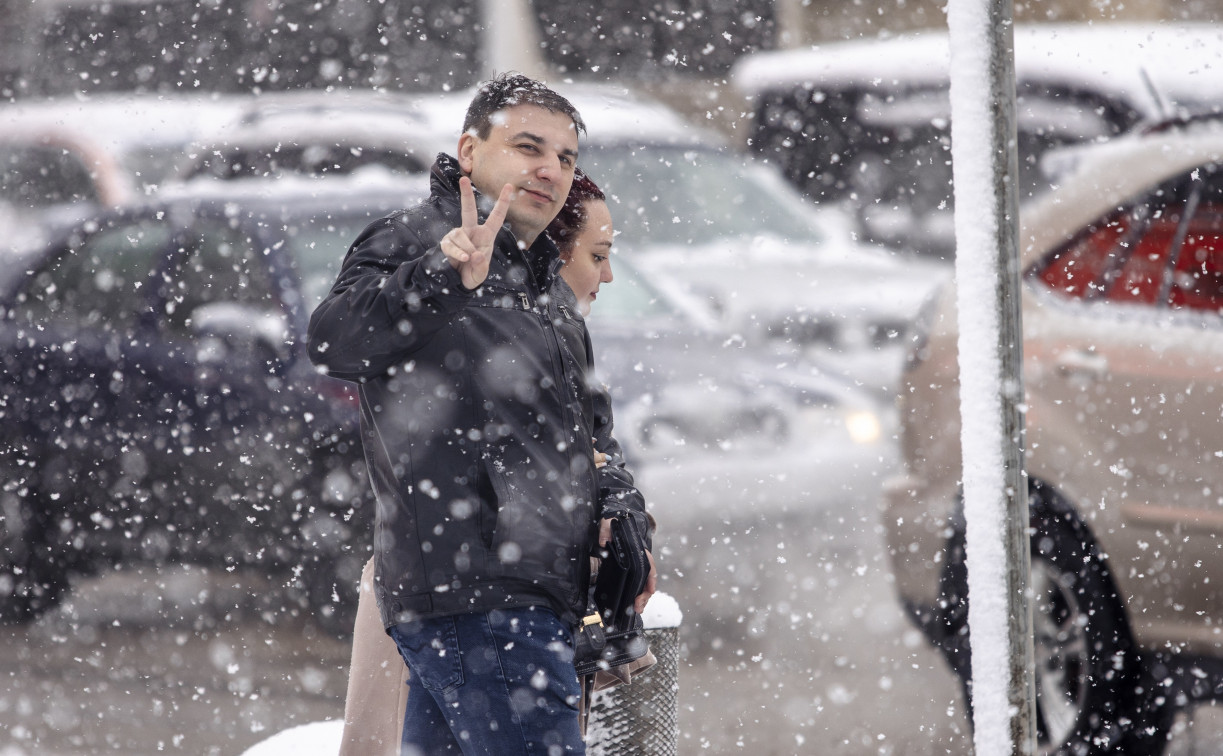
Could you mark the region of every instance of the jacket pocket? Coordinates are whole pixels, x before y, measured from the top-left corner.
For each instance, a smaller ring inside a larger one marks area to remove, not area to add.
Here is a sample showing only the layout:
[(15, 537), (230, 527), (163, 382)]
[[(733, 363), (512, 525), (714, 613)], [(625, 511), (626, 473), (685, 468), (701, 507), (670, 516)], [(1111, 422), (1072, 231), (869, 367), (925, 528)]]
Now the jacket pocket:
[[(524, 561), (530, 561), (532, 548), (539, 545), (525, 540), (529, 530), (527, 504), (528, 497), (507, 478), (506, 462), (493, 451), (484, 458), (484, 467), (495, 494), (495, 514), (492, 518), (489, 542), (494, 562), (500, 564), (504, 572), (513, 575), (531, 571), (530, 565), (524, 565)], [(544, 534), (536, 532), (536, 538), (542, 538)]]
[(443, 617), (434, 619), (419, 620), (391, 627), (390, 633), (411, 673), (426, 689), (449, 694), (464, 683), (457, 630), (454, 617)]
[(491, 544), (492, 556), (508, 575), (533, 579), (565, 580), (571, 578), (567, 553), (574, 547), (572, 524), (578, 503), (567, 467), (568, 458), (550, 459), (545, 456), (543, 443), (520, 450), (517, 444), (506, 448), (506, 457), (500, 457), (495, 450), (484, 463), (496, 495), (496, 521)]

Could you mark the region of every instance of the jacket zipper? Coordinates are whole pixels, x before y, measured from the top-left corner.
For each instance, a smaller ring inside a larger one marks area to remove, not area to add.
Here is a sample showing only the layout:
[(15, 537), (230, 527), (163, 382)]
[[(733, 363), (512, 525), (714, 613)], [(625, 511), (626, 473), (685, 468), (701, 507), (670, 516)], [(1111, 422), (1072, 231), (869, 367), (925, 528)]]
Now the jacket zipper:
[[(567, 433), (572, 433), (571, 429), (578, 425), (571, 412), (571, 404), (580, 403), (580, 396), (569, 396), (576, 388), (571, 386), (565, 375), (564, 364), (565, 355), (568, 350), (556, 332), (556, 326), (546, 312), (538, 312), (532, 305), (530, 297), (524, 292), (518, 292), (521, 303), (540, 320), (549, 341), (549, 349), (553, 362), (553, 379), (559, 387), (563, 387), (564, 400), (561, 409)], [(592, 513), (597, 505), (598, 491), (597, 476), (594, 469), (592, 456), (588, 471), (589, 484), (588, 491), (591, 498), (589, 503)], [(589, 565), (583, 562), (580, 553), (573, 568), (575, 588), (582, 583), (584, 565)], [(567, 456), (572, 466), (575, 452), (581, 448), (581, 440), (574, 437), (574, 443), (568, 445)], [(530, 281), (534, 289), (543, 291), (529, 263), (526, 267)], [(575, 599), (582, 605), (577, 609), (579, 616), (585, 609), (585, 599), (579, 592)], [(573, 362), (579, 363), (570, 351), (568, 356)], [(554, 275), (559, 266), (554, 264), (552, 270)], [(580, 369), (585, 371), (586, 365), (579, 365)]]

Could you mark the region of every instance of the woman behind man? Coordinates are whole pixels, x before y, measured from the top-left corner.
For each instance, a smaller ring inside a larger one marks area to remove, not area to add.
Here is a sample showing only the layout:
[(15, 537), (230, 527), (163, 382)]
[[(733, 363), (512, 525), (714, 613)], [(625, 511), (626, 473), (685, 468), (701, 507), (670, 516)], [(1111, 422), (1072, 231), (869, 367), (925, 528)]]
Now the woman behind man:
[[(404, 713), (409, 692), (408, 670), (395, 645), (383, 627), (372, 591), (373, 560), (366, 563), (361, 580), (345, 709), (345, 723), (340, 756), (399, 755)], [(603, 191), (579, 169), (576, 173), (566, 203), (546, 231), (556, 243), (563, 261), (560, 276), (572, 291), (575, 303), (582, 316), (588, 315), (601, 285), (613, 281), (610, 261), (613, 233), (611, 217)], [(576, 329), (575, 338), (584, 340), (584, 330), (576, 320), (572, 325)], [(596, 465), (601, 467), (607, 460), (603, 452), (596, 450)], [(653, 593), (655, 587), (652, 574), (646, 595)], [(600, 541), (606, 541), (605, 533), (601, 532)], [(591, 409), (598, 416), (601, 408)]]

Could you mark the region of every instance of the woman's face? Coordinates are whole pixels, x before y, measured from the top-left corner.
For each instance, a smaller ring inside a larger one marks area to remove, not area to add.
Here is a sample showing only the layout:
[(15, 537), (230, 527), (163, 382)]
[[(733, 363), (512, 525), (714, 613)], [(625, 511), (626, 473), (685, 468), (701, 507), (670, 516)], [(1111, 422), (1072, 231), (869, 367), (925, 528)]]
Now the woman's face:
[(583, 227), (575, 237), (569, 256), (560, 270), (560, 274), (575, 293), (583, 316), (588, 315), (602, 283), (612, 283), (613, 277), (610, 260), (613, 237), (612, 219), (607, 204), (599, 199), (585, 202), (586, 219)]

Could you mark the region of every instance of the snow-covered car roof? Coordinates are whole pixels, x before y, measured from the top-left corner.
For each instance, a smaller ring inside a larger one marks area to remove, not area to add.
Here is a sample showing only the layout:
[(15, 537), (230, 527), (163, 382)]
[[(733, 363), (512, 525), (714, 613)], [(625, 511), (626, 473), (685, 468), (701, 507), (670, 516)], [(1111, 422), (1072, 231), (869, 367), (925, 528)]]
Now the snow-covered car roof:
[(284, 92), (263, 94), (237, 100), (243, 106), (235, 118), (200, 133), (187, 150), (178, 175), (188, 180), (200, 174), (227, 179), (267, 174), (346, 172), (377, 163), (399, 173), (424, 172), (433, 161), (437, 146), (431, 126), (416, 105), (416, 98), (407, 95), (374, 91), (341, 90)]
[(77, 154), (94, 170), (100, 201), (109, 205), (127, 202), (159, 183), (171, 173), (177, 155), (200, 131), (231, 120), (238, 111), (238, 99), (229, 97), (176, 97), (144, 95), (115, 95), (12, 103), (0, 108), (0, 140), (35, 140), (56, 145)]
[[(1223, 101), (1223, 77), (1218, 74), (1223, 50), (1223, 26), (1202, 23), (1158, 24), (1117, 23), (1113, 24), (1028, 24), (1015, 27), (1015, 64), (1017, 80), (1091, 89), (1127, 102), (1151, 117), (1165, 112), (1160, 98), (1189, 107)], [(946, 87), (950, 58), (947, 32), (931, 31), (885, 39), (858, 40), (821, 45), (806, 49), (760, 53), (743, 57), (731, 73), (736, 87), (748, 94), (806, 84), (833, 86), (857, 83), (882, 89)]]

